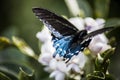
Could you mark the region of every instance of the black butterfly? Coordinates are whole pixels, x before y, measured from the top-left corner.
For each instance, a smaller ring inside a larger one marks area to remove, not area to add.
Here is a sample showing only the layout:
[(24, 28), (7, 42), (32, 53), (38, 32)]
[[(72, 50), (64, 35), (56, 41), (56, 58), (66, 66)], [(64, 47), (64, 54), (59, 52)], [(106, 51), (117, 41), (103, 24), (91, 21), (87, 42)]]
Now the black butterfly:
[(110, 27), (97, 30), (88, 34), (87, 35), (87, 30), (83, 30), (79, 31), (75, 26), (65, 19), (57, 15), (56, 14), (49, 11), (45, 9), (41, 8), (34, 8), (32, 9), (35, 14), (44, 24), (45, 25), (47, 26), (51, 33), (53, 37), (53, 42), (54, 42), (53, 46), (55, 47), (56, 51), (53, 55), (54, 58), (58, 53), (59, 55), (59, 56), (64, 58), (66, 61), (67, 63), (74, 55), (78, 55), (79, 52), (84, 50), (85, 47), (89, 47), (88, 46), (92, 39), (92, 37), (96, 35), (112, 29), (114, 28), (112, 27)]

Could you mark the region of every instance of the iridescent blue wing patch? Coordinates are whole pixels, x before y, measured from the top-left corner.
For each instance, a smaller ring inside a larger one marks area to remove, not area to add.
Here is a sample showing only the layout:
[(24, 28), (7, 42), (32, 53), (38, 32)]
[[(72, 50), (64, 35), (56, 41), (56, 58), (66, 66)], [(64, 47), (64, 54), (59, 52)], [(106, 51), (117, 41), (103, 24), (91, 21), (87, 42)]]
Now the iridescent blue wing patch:
[(74, 38), (70, 36), (67, 36), (60, 39), (57, 39), (57, 38), (53, 40), (54, 42), (53, 46), (56, 50), (56, 51), (53, 56), (54, 58), (57, 54), (61, 57), (64, 57), (67, 52), (68, 49), (70, 48), (72, 39)]

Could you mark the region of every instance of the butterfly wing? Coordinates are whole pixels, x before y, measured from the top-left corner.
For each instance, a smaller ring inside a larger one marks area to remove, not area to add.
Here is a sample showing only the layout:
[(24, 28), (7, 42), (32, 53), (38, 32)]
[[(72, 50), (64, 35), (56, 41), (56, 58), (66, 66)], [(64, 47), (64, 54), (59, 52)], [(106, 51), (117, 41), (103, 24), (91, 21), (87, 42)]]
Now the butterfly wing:
[(115, 28), (113, 27), (106, 27), (108, 28), (104, 28), (96, 30), (83, 37), (83, 40), (93, 37), (104, 32), (109, 31)]
[(73, 25), (65, 19), (57, 15), (56, 14), (49, 11), (45, 9), (41, 8), (34, 8), (32, 9), (36, 16), (48, 27), (53, 36), (58, 37), (56, 38), (61, 38), (63, 36), (74, 35), (77, 31), (78, 33), (78, 29), (75, 27), (73, 26), (75, 25)]

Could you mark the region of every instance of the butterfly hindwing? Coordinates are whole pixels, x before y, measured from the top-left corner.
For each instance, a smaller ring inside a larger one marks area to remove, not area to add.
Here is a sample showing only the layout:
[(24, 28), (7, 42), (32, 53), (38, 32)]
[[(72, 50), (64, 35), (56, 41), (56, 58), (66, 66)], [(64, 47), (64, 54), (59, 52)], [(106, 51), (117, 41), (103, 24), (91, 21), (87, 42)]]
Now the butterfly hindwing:
[(38, 18), (48, 27), (51, 32), (55, 37), (60, 38), (62, 36), (66, 36), (75, 34), (78, 30), (76, 27), (73, 27), (75, 26), (70, 23), (70, 22), (63, 18), (57, 15), (56, 14), (49, 11), (45, 9), (41, 8), (33, 8), (33, 11)]

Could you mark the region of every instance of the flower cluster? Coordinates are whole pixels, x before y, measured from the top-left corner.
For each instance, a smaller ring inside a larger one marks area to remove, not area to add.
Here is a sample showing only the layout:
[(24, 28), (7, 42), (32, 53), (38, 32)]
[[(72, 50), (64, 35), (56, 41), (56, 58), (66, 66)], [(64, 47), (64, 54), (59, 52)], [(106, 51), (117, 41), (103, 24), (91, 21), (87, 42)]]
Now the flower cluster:
[[(54, 52), (55, 52), (55, 50), (53, 46), (52, 37), (48, 29), (46, 28), (48, 27), (44, 27), (44, 29), (40, 32), (38, 32), (36, 36), (37, 36), (37, 37), (42, 43), (41, 49), (41, 53), (39, 58), (39, 62), (46, 67), (43, 69), (48, 72), (50, 72), (50, 77), (54, 77), (55, 79), (56, 80), (65, 80), (65, 76), (70, 77), (68, 78), (73, 78), (77, 80), (80, 80), (81, 79), (81, 75), (85, 74), (84, 73), (84, 69), (85, 63), (86, 63), (88, 58), (87, 57), (83, 52), (81, 52), (76, 56), (75, 56), (67, 63), (65, 63), (59, 56), (55, 56), (57, 57), (55, 58), (52, 57)], [(98, 29), (103, 28), (104, 24), (105, 21), (102, 19), (98, 19), (94, 20), (94, 19), (89, 17), (84, 19), (77, 17), (73, 18), (71, 18), (68, 20), (80, 30), (85, 29), (89, 32), (88, 33)], [(97, 54), (102, 52), (112, 47), (109, 47), (111, 46), (107, 44), (108, 42), (108, 40), (104, 34), (100, 34), (96, 36), (92, 39), (92, 40), (89, 46), (88, 46), (91, 51), (93, 54)]]

